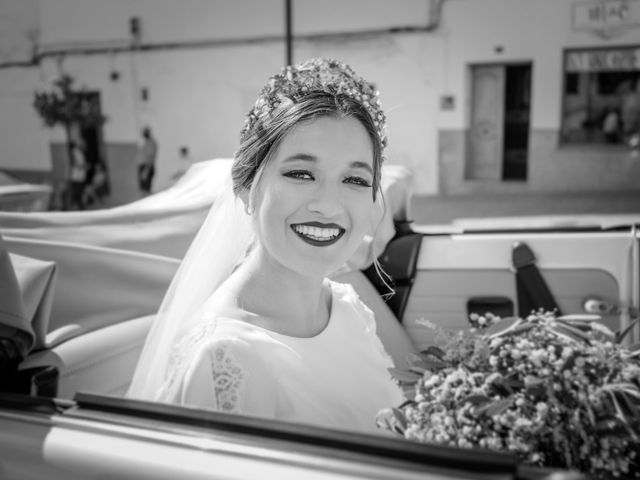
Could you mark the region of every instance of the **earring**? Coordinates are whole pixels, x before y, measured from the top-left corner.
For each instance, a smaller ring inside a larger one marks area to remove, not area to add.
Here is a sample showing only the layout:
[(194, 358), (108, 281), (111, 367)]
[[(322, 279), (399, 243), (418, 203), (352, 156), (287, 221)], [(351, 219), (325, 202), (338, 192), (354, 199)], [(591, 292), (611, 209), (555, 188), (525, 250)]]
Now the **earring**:
[(250, 216), (254, 213), (254, 209), (253, 206), (249, 205), (250, 204), (245, 204), (245, 213)]

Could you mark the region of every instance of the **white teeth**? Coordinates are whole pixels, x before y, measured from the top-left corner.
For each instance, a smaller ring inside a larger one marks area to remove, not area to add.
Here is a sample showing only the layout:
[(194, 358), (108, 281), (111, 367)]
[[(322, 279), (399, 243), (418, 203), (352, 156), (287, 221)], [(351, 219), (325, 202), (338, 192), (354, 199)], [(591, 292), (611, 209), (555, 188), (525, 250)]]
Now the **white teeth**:
[(333, 239), (339, 235), (339, 229), (335, 228), (327, 228), (313, 227), (305, 225), (297, 225), (293, 227), (297, 232), (301, 234), (309, 237), (315, 240), (325, 241)]

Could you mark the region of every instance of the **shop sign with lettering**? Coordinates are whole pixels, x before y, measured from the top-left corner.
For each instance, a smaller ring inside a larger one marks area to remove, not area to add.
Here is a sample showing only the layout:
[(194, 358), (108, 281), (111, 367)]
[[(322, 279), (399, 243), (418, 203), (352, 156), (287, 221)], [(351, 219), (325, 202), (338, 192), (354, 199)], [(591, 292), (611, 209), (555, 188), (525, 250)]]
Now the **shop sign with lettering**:
[(640, 71), (640, 47), (638, 48), (600, 49), (567, 52), (565, 59), (565, 71), (573, 73), (580, 72), (626, 71)]
[(573, 26), (574, 30), (582, 30), (595, 32), (602, 36), (607, 37), (627, 29), (640, 27), (640, 0), (599, 0), (595, 1), (584, 1), (573, 3)]

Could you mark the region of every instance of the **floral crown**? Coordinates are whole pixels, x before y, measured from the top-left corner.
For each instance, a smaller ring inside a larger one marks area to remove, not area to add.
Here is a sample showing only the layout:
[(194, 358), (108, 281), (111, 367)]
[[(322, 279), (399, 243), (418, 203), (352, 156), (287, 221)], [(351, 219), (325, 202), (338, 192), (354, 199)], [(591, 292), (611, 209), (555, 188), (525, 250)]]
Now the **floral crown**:
[(281, 104), (288, 102), (296, 103), (312, 93), (322, 92), (334, 95), (344, 95), (356, 101), (362, 105), (371, 117), (382, 148), (386, 147), (386, 117), (381, 108), (377, 92), (374, 85), (356, 74), (350, 66), (333, 59), (315, 58), (298, 65), (284, 67), (280, 73), (271, 77), (266, 86), (262, 90), (255, 104), (246, 117), (244, 126), (241, 132), (241, 139), (245, 138), (253, 129), (260, 119), (268, 118)]

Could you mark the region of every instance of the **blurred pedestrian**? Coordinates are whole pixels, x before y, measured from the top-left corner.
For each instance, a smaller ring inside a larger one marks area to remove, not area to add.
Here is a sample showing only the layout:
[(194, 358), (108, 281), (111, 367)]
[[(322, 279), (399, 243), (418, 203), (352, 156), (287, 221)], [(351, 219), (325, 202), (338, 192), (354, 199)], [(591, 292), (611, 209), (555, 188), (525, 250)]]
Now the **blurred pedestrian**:
[(80, 145), (72, 140), (69, 144), (70, 160), (67, 179), (69, 188), (68, 195), (68, 205), (69, 209), (84, 210), (84, 191), (87, 178), (87, 164), (84, 151)]
[(612, 108), (608, 108), (605, 113), (602, 125), (602, 130), (604, 134), (607, 143), (619, 143), (621, 130), (620, 125), (620, 117), (617, 111)]
[(104, 204), (104, 198), (108, 192), (106, 167), (102, 162), (98, 162), (95, 166), (94, 174), (90, 182), (87, 183), (84, 190), (84, 205), (99, 204)]
[(155, 172), (155, 160), (157, 155), (158, 145), (151, 131), (150, 127), (145, 127), (142, 131), (143, 141), (141, 149), (140, 162), (138, 166), (138, 177), (140, 190), (145, 194), (151, 193), (153, 179)]

